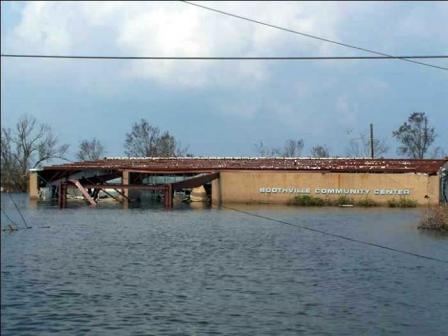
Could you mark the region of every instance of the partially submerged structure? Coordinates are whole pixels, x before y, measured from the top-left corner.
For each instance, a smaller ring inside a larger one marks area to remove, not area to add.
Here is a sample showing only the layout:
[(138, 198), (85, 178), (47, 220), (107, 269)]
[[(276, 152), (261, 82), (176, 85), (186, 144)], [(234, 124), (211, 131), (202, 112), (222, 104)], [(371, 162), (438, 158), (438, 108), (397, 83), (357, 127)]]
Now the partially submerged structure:
[[(412, 199), (419, 204), (435, 204), (447, 201), (448, 187), (448, 160), (380, 159), (306, 158), (193, 157), (171, 158), (117, 158), (112, 157), (99, 160), (79, 162), (49, 166), (30, 172), (30, 198), (38, 198), (43, 188), (51, 189), (61, 208), (66, 206), (67, 188), (78, 188), (91, 207), (96, 205), (95, 196), (100, 190), (122, 202), (133, 201), (135, 191), (148, 190), (159, 195), (167, 208), (173, 207), (173, 196), (175, 192), (186, 191), (203, 186), (214, 204), (227, 203), (270, 203), (285, 204), (290, 202), (295, 195), (311, 195), (326, 198), (335, 198), (344, 195), (356, 200), (369, 199), (379, 203), (385, 203), (389, 200), (400, 198)], [(116, 195), (111, 194), (111, 190), (116, 190)]]

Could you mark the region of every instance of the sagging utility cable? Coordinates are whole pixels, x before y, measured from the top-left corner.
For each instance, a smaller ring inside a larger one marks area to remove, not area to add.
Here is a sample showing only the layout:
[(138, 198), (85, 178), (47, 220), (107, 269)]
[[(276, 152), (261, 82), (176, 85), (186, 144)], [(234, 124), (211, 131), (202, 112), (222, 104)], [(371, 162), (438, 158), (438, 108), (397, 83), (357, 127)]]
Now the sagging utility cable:
[(14, 205), (22, 220), (24, 224), (26, 229), (30, 229), (32, 227), (30, 226), (29, 226), (22, 213), (17, 205), (13, 199), (10, 193), (9, 192), (7, 193), (9, 197)]
[(180, 1), (180, 2), (193, 6), (224, 15), (238, 19), (250, 22), (294, 34), (328, 43), (369, 53), (381, 56), (384, 56), (403, 61), (413, 63), (446, 71), (448, 70), (448, 68), (418, 61), (408, 58), (402, 57), (398, 57), (387, 53), (376, 51), (375, 50), (357, 46), (350, 44), (333, 40), (319, 36), (280, 26), (243, 16), (232, 13), (189, 1)]
[(286, 225), (291, 226), (321, 234), (329, 236), (336, 238), (371, 246), (398, 253), (412, 256), (420, 258), (443, 263), (448, 264), (448, 260), (441, 259), (420, 254), (408, 251), (398, 249), (366, 241), (337, 234), (321, 230), (314, 228), (301, 224), (296, 224), (266, 216), (257, 214), (242, 210), (226, 206), (222, 206), (222, 207), (236, 212), (270, 221)]
[(80, 55), (61, 55), (39, 54), (1, 54), (1, 57), (10, 58), (25, 58), (70, 59), (93, 60), (163, 60), (198, 61), (258, 61), (262, 60), (273, 61), (314, 61), (337, 60), (377, 60), (416, 59), (447, 59), (448, 55), (421, 55), (387, 56), (120, 56)]
[(7, 225), (8, 228), (6, 229), (1, 230), (3, 231), (7, 231), (11, 232), (16, 231), (18, 230), (17, 225), (9, 216), (3, 208), (1, 208), (1, 211), (8, 220), (11, 223)]

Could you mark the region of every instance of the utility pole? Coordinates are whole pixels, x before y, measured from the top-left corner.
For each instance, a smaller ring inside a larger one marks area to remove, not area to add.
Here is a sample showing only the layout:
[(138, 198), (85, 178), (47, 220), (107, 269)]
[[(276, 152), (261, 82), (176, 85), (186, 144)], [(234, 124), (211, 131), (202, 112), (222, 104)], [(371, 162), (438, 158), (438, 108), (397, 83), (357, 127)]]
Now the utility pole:
[(374, 159), (374, 151), (373, 134), (373, 125), (374, 124), (370, 123), (370, 144), (371, 154), (371, 158)]

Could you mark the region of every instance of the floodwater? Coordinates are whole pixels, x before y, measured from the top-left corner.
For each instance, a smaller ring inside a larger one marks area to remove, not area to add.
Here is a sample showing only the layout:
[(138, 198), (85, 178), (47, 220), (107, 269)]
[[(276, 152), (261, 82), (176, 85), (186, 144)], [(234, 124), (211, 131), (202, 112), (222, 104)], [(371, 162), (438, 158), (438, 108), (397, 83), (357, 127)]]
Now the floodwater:
[[(10, 233), (1, 232), (1, 335), (298, 335), (447, 335), (448, 317), (448, 264), (399, 253), (306, 230), (227, 209), (185, 206), (168, 212), (159, 206), (143, 208), (123, 209), (111, 205), (93, 209), (80, 204), (61, 210), (48, 204), (30, 205), (25, 194), (13, 194), (31, 228)], [(234, 206), (245, 211), (414, 253), (448, 260), (448, 236), (416, 230), (420, 210), (273, 207), (263, 206)], [(8, 196), (2, 194), (2, 209), (15, 221), (20, 223), (20, 218)], [(8, 223), (2, 211), (2, 228)]]

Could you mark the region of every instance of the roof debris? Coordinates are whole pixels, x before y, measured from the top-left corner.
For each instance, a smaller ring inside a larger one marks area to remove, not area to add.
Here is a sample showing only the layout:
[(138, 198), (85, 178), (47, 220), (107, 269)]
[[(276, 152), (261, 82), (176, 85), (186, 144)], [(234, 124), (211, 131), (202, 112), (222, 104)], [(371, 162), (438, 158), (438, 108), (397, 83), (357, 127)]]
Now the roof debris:
[(163, 158), (106, 158), (99, 160), (78, 162), (44, 167), (44, 170), (67, 170), (93, 169), (116, 170), (134, 170), (154, 172), (199, 171), (203, 172), (233, 170), (267, 170), (300, 171), (347, 172), (359, 173), (363, 172), (378, 173), (419, 173), (436, 174), (448, 161), (444, 160), (394, 159), (361, 159), (339, 158), (295, 158), (237, 157), (195, 157)]

